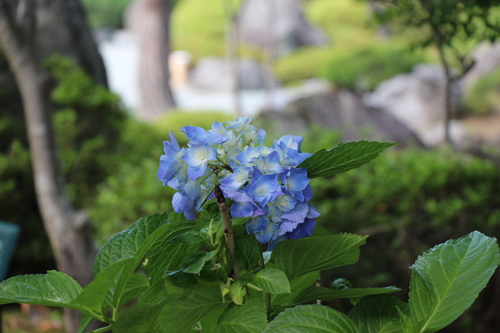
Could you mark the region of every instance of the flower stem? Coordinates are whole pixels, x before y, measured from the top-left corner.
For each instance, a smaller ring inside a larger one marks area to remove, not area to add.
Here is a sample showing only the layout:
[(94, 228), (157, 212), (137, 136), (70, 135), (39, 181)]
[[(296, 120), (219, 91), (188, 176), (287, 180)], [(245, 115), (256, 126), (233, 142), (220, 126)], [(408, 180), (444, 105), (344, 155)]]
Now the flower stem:
[[(267, 318), (269, 319), (271, 312), (272, 308), (271, 305), (271, 301), (270, 294), (264, 291), (263, 292), (263, 296), (266, 309)], [(260, 250), (261, 254), (259, 260), (259, 267), (261, 270), (265, 269), (264, 258), (263, 253), (264, 251), (263, 244), (260, 244), (261, 252)]]
[(239, 271), (240, 267), (236, 262), (234, 258), (235, 244), (232, 223), (229, 214), (229, 209), (227, 205), (226, 200), (218, 183), (215, 187), (215, 195), (218, 206), (221, 213), (222, 219), (224, 226), (224, 234), (230, 257), (233, 263), (233, 276), (234, 280), (239, 280)]
[(103, 327), (89, 332), (90, 333), (101, 333), (111, 331), (112, 327), (110, 326), (105, 326), (107, 327)]

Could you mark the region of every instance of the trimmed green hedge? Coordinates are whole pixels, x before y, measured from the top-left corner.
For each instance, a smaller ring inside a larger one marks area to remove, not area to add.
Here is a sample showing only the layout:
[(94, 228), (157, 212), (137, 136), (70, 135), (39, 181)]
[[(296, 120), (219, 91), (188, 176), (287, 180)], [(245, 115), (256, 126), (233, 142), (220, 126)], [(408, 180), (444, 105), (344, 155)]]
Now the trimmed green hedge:
[(475, 83), (467, 93), (464, 99), (464, 104), (469, 111), (476, 114), (484, 115), (500, 111), (500, 69), (498, 69), (481, 78)]

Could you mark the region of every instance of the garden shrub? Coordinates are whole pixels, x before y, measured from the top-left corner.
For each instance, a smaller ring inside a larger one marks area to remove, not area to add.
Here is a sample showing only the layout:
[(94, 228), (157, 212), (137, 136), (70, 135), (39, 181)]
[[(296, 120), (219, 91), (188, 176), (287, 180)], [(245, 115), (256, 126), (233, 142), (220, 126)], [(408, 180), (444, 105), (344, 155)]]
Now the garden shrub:
[(189, 51), (193, 57), (194, 61), (198, 60), (202, 57), (210, 55), (217, 56), (224, 56), (226, 51), (226, 15), (223, 1), (215, 0), (182, 0), (174, 9), (172, 13), (171, 24), (172, 49)]
[(132, 0), (82, 0), (82, 4), (86, 10), (88, 21), (93, 28), (108, 28), (115, 29), (123, 27), (123, 18), (125, 10)]
[(347, 0), (337, 0), (333, 1), (327, 0), (311, 0), (306, 2), (305, 9), (306, 16), (313, 24), (317, 26), (331, 38), (332, 43), (336, 44), (338, 43), (342, 44), (347, 43), (352, 44), (358, 41), (364, 42), (367, 39), (373, 38), (375, 30), (374, 25), (370, 23), (370, 10), (369, 6), (366, 2)]
[(426, 58), (423, 53), (415, 50), (410, 51), (408, 46), (395, 42), (386, 42), (380, 41), (375, 43), (370, 43), (362, 46), (350, 48), (336, 48), (336, 52), (331, 54), (330, 59), (320, 71), (320, 75), (334, 83), (351, 89), (364, 92), (374, 89), (379, 83), (401, 73), (410, 72), (415, 65), (419, 63), (426, 62)]
[(469, 111), (475, 114), (484, 115), (500, 110), (500, 70), (498, 69), (481, 78), (472, 86), (466, 94), (464, 100), (464, 104)]
[[(117, 150), (119, 142), (119, 132), (126, 118), (126, 114), (117, 96), (106, 89), (93, 83), (91, 78), (69, 60), (61, 57), (52, 57), (45, 63), (51, 72), (56, 84), (51, 97), (56, 109), (53, 116), (63, 173), (67, 182), (67, 190), (74, 206), (78, 209), (91, 205), (96, 194), (96, 185), (101, 182), (116, 169), (115, 160), (111, 157)], [(24, 119), (6, 101), (0, 111), (0, 219), (19, 224), (22, 229), (20, 241), (12, 265), (12, 273), (19, 274), (43, 272), (55, 266), (48, 240), (45, 234), (35, 194), (31, 162)], [(15, 89), (1, 87), (0, 99), (9, 101), (15, 98)]]

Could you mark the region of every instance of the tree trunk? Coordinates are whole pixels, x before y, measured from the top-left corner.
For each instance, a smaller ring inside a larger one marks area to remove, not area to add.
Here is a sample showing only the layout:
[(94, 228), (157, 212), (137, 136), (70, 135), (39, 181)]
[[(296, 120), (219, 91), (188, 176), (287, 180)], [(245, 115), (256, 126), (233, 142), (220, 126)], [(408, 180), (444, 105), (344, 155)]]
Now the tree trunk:
[(135, 21), (134, 28), (139, 40), (140, 46), (139, 82), (140, 98), (140, 107), (139, 114), (140, 118), (147, 120), (152, 120), (169, 110), (175, 107), (174, 99), (170, 87), (169, 78), (170, 80), (169, 65), (168, 61), (170, 49), (169, 37), (170, 33), (170, 21), (171, 5), (170, 0), (137, 0), (134, 5), (135, 13), (133, 19)]
[[(49, 95), (49, 75), (42, 67), (38, 56), (33, 31), (35, 25), (34, 2), (27, 0), (21, 0), (15, 5), (0, 0), (0, 44), (17, 82), (23, 102), (24, 113), (27, 124), (29, 145), (31, 151), (35, 182), (35, 187), (38, 203), (43, 219), (45, 228), (48, 235), (57, 261), (58, 269), (75, 278), (80, 284), (86, 285), (94, 278), (91, 269), (96, 250), (90, 235), (88, 221), (83, 214), (75, 213), (66, 193), (64, 181), (60, 169), (52, 124)], [(67, 331), (76, 333), (78, 325), (78, 314), (73, 311), (66, 319)]]
[(96, 44), (93, 38), (91, 30), (86, 20), (85, 12), (79, 0), (36, 0), (36, 25), (35, 29), (36, 39), (39, 54), (42, 59), (56, 53), (66, 57), (72, 58), (78, 66), (84, 69), (88, 74), (94, 78), (95, 83), (108, 87), (106, 72), (103, 61)]
[(237, 6), (233, 5), (232, 0), (224, 0), (224, 5), (226, 13), (226, 18), (227, 22), (226, 27), (226, 46), (227, 60), (229, 64), (231, 81), (231, 96), (232, 94), (234, 112), (240, 116), (242, 115), (241, 94), (239, 66), (239, 33), (238, 10)]

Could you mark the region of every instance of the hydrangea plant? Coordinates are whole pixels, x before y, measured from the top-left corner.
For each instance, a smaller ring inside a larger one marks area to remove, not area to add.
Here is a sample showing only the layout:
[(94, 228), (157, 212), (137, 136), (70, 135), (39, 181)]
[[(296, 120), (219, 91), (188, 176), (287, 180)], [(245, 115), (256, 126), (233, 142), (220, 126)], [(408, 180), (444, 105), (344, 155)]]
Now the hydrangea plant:
[[(309, 201), (313, 196), (309, 179), (330, 176), (363, 165), (394, 144), (364, 141), (341, 144), (330, 150), (323, 149), (311, 155), (301, 151), (302, 137), (289, 135), (276, 139), (270, 147), (264, 145), (265, 133), (252, 126), (250, 118), (240, 118), (227, 124), (215, 122), (210, 130), (189, 126), (181, 129), (189, 140), (188, 146), (181, 148), (173, 134), (164, 143), (165, 154), (161, 156), (158, 177), (164, 184), (177, 190), (172, 203), (176, 212), (150, 215), (139, 220), (107, 242), (97, 255), (93, 269), (95, 279), (83, 288), (68, 275), (53, 270), (45, 274), (12, 277), (0, 284), (0, 304), (18, 302), (78, 309), (83, 314), (79, 332), (85, 332), (90, 321), (97, 319), (109, 325), (91, 332), (187, 332), (196, 331), (216, 333), (243, 332), (253, 333), (318, 332), (348, 333), (435, 332), (448, 325), (469, 307), (495, 271), (500, 259), (497, 241), (478, 232), (438, 245), (419, 256), (412, 268), (409, 301), (404, 303), (390, 294), (399, 291), (397, 287), (374, 288), (353, 287), (341, 278), (328, 287), (317, 285), (320, 271), (354, 264), (367, 237), (353, 234), (332, 234), (314, 223), (319, 214)], [(330, 301), (341, 298), (349, 298), (353, 306), (347, 314), (321, 304), (321, 301)]]

